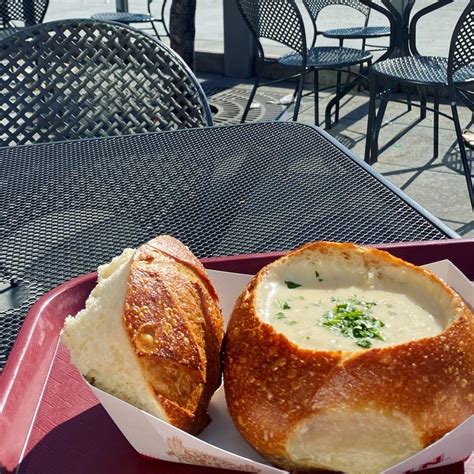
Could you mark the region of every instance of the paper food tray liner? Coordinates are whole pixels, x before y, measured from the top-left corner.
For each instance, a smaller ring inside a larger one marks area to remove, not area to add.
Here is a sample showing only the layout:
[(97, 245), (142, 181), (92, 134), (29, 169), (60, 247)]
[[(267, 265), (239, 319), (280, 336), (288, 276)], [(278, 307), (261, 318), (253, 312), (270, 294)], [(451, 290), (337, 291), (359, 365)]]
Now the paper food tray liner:
[[(144, 455), (167, 461), (242, 471), (264, 473), (284, 473), (288, 472), (272, 466), (252, 448), (244, 440), (235, 427), (227, 411), (223, 387), (216, 391), (210, 403), (209, 412), (212, 421), (197, 438), (89, 384), (90, 388), (135, 450)], [(450, 464), (467, 459), (474, 450), (474, 415), (470, 418), (433, 444), (409, 458), (383, 472), (387, 474), (400, 474)], [(226, 326), (229, 319), (234, 303), (252, 276), (227, 272), (207, 270), (218, 292)], [(474, 309), (474, 286), (450, 261), (444, 260), (423, 266), (432, 271), (458, 292), (470, 306)]]

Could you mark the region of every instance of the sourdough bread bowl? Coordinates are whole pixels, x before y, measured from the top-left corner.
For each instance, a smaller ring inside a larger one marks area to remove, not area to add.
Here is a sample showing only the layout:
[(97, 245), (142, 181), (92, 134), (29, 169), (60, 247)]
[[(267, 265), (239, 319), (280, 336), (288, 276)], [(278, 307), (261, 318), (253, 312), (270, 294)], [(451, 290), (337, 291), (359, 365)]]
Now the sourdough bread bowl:
[(135, 250), (127, 249), (120, 255), (98, 269), (98, 283), (86, 302), (86, 307), (75, 316), (66, 318), (61, 340), (69, 350), (71, 360), (87, 380), (99, 388), (126, 401), (151, 414), (193, 434), (200, 432), (208, 423), (207, 407), (214, 392), (221, 384), (221, 370), (220, 353), (223, 336), (223, 320), (216, 292), (202, 265), (186, 246), (170, 236), (159, 236)]
[(342, 243), (314, 242), (294, 251), (265, 267), (254, 277), (236, 303), (227, 330), (224, 363), (224, 387), (229, 412), (244, 438), (274, 465), (290, 470), (326, 469), (354, 473), (377, 473), (417, 452), (447, 433), (474, 412), (473, 376), (474, 362), (474, 316), (459, 296), (441, 280), (430, 272), (409, 264), (382, 251)]

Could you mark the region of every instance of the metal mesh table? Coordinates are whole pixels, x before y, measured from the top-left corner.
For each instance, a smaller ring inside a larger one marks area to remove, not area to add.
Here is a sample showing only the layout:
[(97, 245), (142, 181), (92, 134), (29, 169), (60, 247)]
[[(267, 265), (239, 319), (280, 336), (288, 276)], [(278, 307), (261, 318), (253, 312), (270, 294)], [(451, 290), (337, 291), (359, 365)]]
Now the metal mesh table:
[(200, 257), (287, 250), (308, 241), (322, 239), (372, 243), (442, 239), (456, 235), (408, 199), (322, 131), (306, 125), (291, 123), (258, 123), (254, 124), (56, 143), (0, 149), (0, 366), (3, 367), (28, 308), (43, 294), (60, 283), (77, 275), (91, 271), (126, 247), (136, 246), (160, 233), (170, 233), (183, 241)]

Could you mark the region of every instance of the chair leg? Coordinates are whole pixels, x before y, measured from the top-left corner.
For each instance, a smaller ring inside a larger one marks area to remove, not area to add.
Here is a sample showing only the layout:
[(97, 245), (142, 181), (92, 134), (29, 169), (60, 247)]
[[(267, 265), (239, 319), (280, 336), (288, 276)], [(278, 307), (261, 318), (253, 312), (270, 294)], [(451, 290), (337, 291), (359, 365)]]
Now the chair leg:
[(243, 113), (240, 123), (245, 123), (247, 116), (254, 98), (258, 87), (259, 87), (260, 78), (258, 77), (257, 77), (252, 90), (250, 96)]
[(421, 87), (417, 87), (420, 98), (420, 120), (424, 120), (426, 117), (426, 103), (427, 105), (426, 93), (425, 89)]
[(437, 159), (439, 152), (439, 92), (436, 87), (434, 90), (434, 121), (433, 152), (433, 157)]
[[(337, 73), (336, 88), (336, 94), (339, 95), (341, 88), (341, 72), (339, 69)], [(338, 100), (335, 107), (335, 122), (336, 124), (339, 120), (339, 117), (340, 103)]]
[(155, 25), (155, 22), (153, 21), (149, 22), (151, 23), (152, 28), (154, 31), (157, 39), (161, 41), (161, 38), (159, 33)]
[[(339, 96), (341, 88), (341, 82), (342, 78), (341, 71), (339, 70), (337, 71), (336, 88), (336, 95)], [(338, 100), (335, 107), (335, 123), (339, 122), (339, 117), (340, 103)], [(339, 47), (343, 47), (343, 42), (345, 41), (341, 38), (340, 40), (339, 38)]]
[(365, 157), (365, 161), (370, 164), (372, 163), (372, 158), (370, 154), (371, 150), (371, 144), (373, 137), (374, 123), (376, 112), (376, 78), (369, 74), (368, 80), (369, 82), (369, 89), (370, 93), (369, 108), (367, 130), (366, 138)]
[(374, 120), (373, 131), (373, 136), (371, 146), (371, 162), (374, 163), (378, 160), (378, 151), (379, 149), (378, 144), (379, 134), (382, 124), (384, 115), (387, 107), (388, 101), (388, 96), (385, 98), (382, 94), (378, 111), (376, 116)]
[(296, 98), (294, 112), (293, 117), (293, 121), (297, 121), (298, 116), (301, 102), (302, 95), (305, 76), (305, 69), (303, 69), (300, 75), (300, 76), (297, 88)]
[(412, 109), (411, 95), (411, 91), (412, 90), (408, 89), (407, 94), (407, 111), (411, 111)]
[(471, 207), (474, 211), (474, 192), (472, 178), (471, 168), (467, 158), (467, 154), (462, 135), (462, 131), (457, 110), (457, 106), (455, 101), (452, 101), (451, 106), (453, 119), (455, 127), (459, 149), (465, 177), (468, 189), (468, 194), (470, 199)]
[(319, 70), (315, 69), (313, 71), (313, 75), (314, 99), (314, 115), (315, 125), (319, 126)]

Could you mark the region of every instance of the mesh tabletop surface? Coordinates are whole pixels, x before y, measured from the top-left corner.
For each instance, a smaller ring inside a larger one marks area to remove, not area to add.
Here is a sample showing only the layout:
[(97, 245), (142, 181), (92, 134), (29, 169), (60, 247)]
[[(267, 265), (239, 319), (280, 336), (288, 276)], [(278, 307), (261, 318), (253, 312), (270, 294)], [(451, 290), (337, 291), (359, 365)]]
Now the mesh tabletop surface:
[[(6, 359), (28, 309), (42, 294), (72, 277), (92, 271), (128, 246), (135, 246), (161, 233), (169, 233), (182, 240), (199, 257), (288, 250), (308, 241), (322, 239), (371, 243), (444, 239), (450, 233), (438, 223), (432, 222), (371, 174), (364, 165), (330, 140), (323, 132), (306, 125), (291, 123), (260, 123), (255, 124), (57, 143), (0, 149), (0, 367), (4, 366)], [(16, 282), (8, 302), (2, 292), (12, 278)]]

